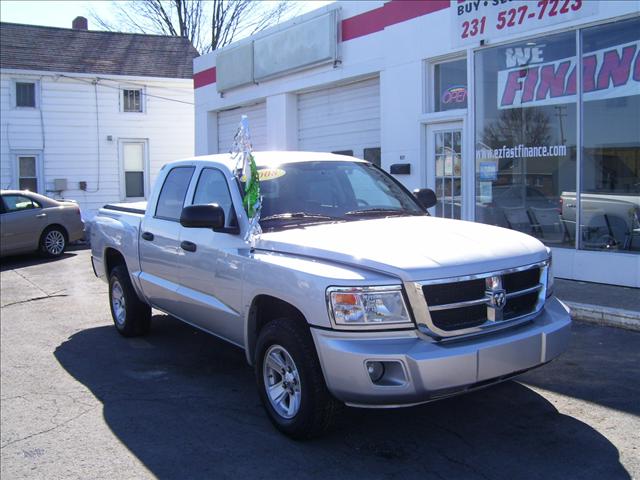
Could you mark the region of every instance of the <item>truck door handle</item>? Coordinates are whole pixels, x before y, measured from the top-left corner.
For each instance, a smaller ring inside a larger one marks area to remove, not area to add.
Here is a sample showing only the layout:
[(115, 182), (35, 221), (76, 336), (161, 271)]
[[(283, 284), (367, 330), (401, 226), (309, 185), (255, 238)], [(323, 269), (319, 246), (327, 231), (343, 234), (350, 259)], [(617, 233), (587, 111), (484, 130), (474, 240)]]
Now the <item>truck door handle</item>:
[(40, 213), (42, 214), (38, 214), (37, 213), (36, 218), (44, 218), (48, 215), (45, 213)]
[(150, 232), (146, 232), (146, 231), (141, 234), (141, 237), (145, 240), (149, 241), (153, 241), (154, 239), (154, 235)]
[(192, 242), (188, 241), (182, 241), (181, 244), (181, 248), (186, 251), (193, 252), (195, 252), (197, 248), (196, 244)]

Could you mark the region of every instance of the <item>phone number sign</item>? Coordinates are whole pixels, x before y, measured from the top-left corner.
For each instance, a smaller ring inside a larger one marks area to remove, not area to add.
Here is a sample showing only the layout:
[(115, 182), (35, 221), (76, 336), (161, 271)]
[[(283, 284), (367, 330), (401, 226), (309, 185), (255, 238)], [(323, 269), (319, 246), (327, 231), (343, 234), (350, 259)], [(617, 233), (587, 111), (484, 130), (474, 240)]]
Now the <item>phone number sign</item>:
[(484, 39), (493, 39), (593, 15), (597, 12), (599, 2), (591, 0), (451, 0), (451, 15), (454, 33), (453, 44), (459, 46), (470, 44), (475, 44)]

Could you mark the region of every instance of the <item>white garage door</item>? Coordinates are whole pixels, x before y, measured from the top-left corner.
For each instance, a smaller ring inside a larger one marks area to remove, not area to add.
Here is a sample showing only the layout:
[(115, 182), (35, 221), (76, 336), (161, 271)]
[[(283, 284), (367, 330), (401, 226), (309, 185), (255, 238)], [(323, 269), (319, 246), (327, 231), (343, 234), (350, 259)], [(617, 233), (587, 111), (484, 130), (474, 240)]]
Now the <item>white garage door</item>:
[(379, 77), (298, 95), (298, 143), (301, 150), (313, 151), (350, 152), (357, 157), (372, 160), (379, 164), (380, 146), (380, 96)]
[(265, 150), (267, 145), (266, 124), (266, 102), (256, 104), (218, 112), (218, 152), (221, 153), (229, 152), (232, 148), (234, 137), (237, 131), (242, 115), (247, 115), (249, 124), (249, 129), (254, 150)]

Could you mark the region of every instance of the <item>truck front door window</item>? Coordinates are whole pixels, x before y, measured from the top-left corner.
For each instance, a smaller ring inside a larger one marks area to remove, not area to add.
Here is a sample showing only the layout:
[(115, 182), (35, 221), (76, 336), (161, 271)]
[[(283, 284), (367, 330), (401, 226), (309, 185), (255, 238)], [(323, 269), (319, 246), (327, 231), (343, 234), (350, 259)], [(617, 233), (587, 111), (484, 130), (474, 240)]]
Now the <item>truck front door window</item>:
[(237, 225), (235, 214), (233, 210), (232, 201), (227, 182), (224, 176), (219, 170), (211, 168), (205, 168), (202, 171), (198, 180), (192, 204), (194, 205), (209, 204), (216, 204), (223, 208), (225, 215), (225, 227)]

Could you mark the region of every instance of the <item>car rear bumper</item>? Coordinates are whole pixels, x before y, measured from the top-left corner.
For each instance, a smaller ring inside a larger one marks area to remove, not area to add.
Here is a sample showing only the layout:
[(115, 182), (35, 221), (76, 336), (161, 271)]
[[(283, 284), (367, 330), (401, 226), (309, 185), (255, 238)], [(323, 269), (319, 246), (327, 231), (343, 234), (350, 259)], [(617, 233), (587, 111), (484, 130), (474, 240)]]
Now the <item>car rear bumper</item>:
[(69, 243), (85, 239), (84, 238), (84, 223), (80, 223), (80, 225), (74, 225), (74, 228), (72, 229), (68, 232), (69, 237), (68, 241), (71, 242)]
[[(388, 407), (411, 405), (461, 393), (498, 382), (549, 362), (566, 350), (569, 342), (571, 321), (567, 308), (555, 298), (551, 297), (538, 317), (528, 323), (514, 328), (461, 340), (436, 341), (422, 336), (415, 331), (366, 333), (341, 332), (312, 328), (312, 333), (329, 390), (340, 400), (353, 406)], [(367, 362), (384, 362), (385, 374), (376, 385), (367, 371)]]

